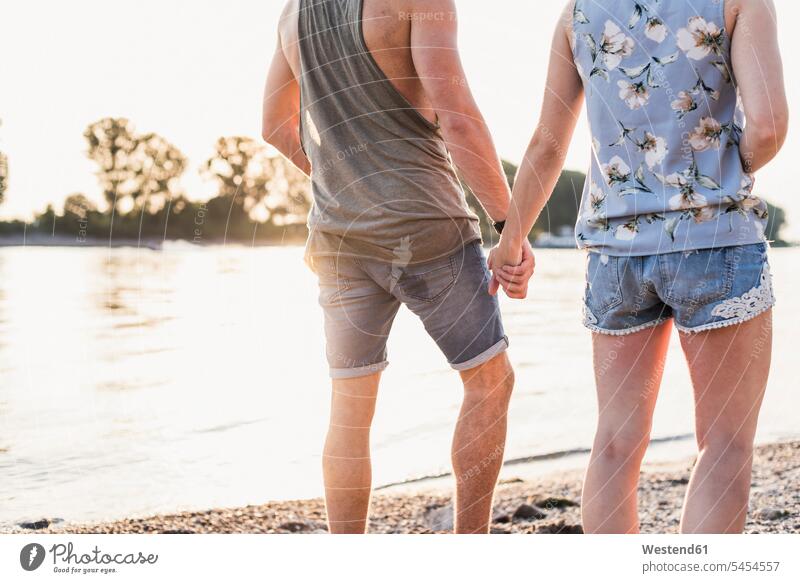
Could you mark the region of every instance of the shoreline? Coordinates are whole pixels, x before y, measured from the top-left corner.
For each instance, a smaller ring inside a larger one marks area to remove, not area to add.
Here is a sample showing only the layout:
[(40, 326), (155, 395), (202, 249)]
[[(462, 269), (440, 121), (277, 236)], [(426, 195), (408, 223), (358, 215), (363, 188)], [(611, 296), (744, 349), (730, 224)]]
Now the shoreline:
[[(71, 534), (196, 534), (205, 533), (326, 534), (324, 501), (317, 499), (266, 503), (262, 505), (169, 514), (92, 524), (50, 524), (45, 520), (29, 525), (40, 527), (3, 529), (4, 533)], [(496, 534), (575, 534), (583, 532), (580, 522), (580, 490), (583, 470), (572, 469), (537, 478), (522, 478), (506, 472), (497, 489), (492, 530)], [(795, 487), (800, 480), (800, 441), (789, 441), (756, 446), (750, 506), (745, 533), (800, 533), (800, 491)], [(369, 532), (377, 534), (411, 534), (446, 533), (452, 529), (452, 485), (444, 488), (425, 487), (408, 493), (409, 483), (378, 490), (373, 497)], [(651, 462), (644, 466), (639, 490), (642, 533), (677, 533), (681, 508), (693, 459), (678, 461)]]
[[(588, 461), (591, 448), (575, 448), (565, 450), (508, 459), (504, 461), (500, 475), (500, 480), (521, 477), (528, 479), (548, 477), (584, 467)], [(677, 462), (690, 455), (694, 450), (693, 434), (685, 434), (651, 439), (644, 464)], [(405, 480), (381, 485), (374, 488), (374, 492), (400, 492), (434, 488), (452, 478), (452, 471), (409, 478)], [(446, 482), (445, 487), (449, 487), (450, 483)]]

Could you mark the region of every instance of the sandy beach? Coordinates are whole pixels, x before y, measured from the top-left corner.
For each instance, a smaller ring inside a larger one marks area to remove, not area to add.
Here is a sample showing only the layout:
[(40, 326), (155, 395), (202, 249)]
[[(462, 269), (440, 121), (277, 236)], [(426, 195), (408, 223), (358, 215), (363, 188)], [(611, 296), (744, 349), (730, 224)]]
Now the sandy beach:
[[(52, 524), (44, 518), (16, 528), (12, 532), (63, 533), (173, 533), (177, 534), (210, 533), (281, 533), (322, 534), (327, 532), (323, 500), (306, 500), (268, 503), (260, 506), (192, 512), (123, 520), (102, 524)], [(492, 532), (496, 534), (581, 534), (580, 501), (581, 474), (578, 470), (534, 480), (506, 479), (500, 483), (496, 497)], [(747, 533), (800, 533), (800, 441), (765, 445), (757, 448), (753, 474), (751, 503), (746, 529)], [(422, 482), (415, 492), (394, 493), (390, 490), (376, 494), (373, 499), (370, 532), (384, 534), (420, 533), (446, 533), (452, 528), (451, 492), (427, 489)], [(680, 510), (693, 460), (681, 462), (649, 465), (643, 470), (640, 492), (641, 529), (645, 533), (675, 533), (678, 529)]]

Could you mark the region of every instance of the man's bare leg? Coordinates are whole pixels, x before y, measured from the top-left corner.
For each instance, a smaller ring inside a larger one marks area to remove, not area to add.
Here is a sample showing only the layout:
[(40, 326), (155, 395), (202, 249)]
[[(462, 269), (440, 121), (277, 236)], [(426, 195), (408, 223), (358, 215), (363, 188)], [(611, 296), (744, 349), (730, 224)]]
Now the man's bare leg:
[(502, 463), (506, 438), (508, 406), (514, 383), (513, 370), (507, 356), (504, 352), (483, 365), (461, 373), (465, 391), (464, 398), (454, 436), (452, 451), (452, 461), (456, 482), (455, 517), (455, 532), (461, 534), (485, 534), (489, 532), (494, 491)]
[(584, 531), (588, 533), (637, 533), (639, 529), (637, 489), (641, 463), (649, 443), (653, 413), (662, 377), (672, 326), (670, 321), (657, 327), (624, 336), (593, 334), (594, 365), (599, 409), (598, 425), (582, 493), (582, 515)]
[(760, 409), (769, 376), (772, 344), (772, 311), (741, 325), (697, 334), (681, 334), (681, 341), (689, 364), (695, 394), (696, 426), (699, 454), (687, 491), (681, 524), (681, 533), (742, 533), (745, 524), (749, 498), (754, 438)]
[(333, 534), (362, 534), (366, 532), (371, 492), (370, 430), (374, 414), (380, 376), (380, 372), (372, 375), (354, 379), (334, 380), (330, 421), (323, 457), (323, 469), (329, 530)]

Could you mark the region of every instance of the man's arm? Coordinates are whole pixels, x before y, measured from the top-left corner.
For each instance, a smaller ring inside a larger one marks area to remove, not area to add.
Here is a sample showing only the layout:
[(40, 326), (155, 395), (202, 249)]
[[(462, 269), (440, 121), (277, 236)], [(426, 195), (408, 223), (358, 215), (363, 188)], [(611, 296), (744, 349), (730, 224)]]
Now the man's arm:
[(457, 43), (457, 21), (454, 0), (414, 0), (411, 4), (412, 11), (441, 15), (441, 18), (421, 18), (412, 20), (411, 43), (413, 62), (426, 94), (438, 116), (443, 136), (455, 164), (491, 219), (496, 222), (506, 220), (510, 195), (510, 190), (489, 130), (469, 88), (460, 58)]
[(299, 84), (292, 71), (283, 48), (280, 32), (278, 44), (270, 69), (266, 83), (263, 104), (262, 133), (263, 139), (275, 148), (308, 176), (311, 171), (311, 165), (302, 148), (300, 138), (300, 89)]
[(558, 180), (582, 107), (584, 94), (582, 82), (574, 63), (570, 41), (572, 22), (572, 1), (559, 21), (553, 40), (543, 106), (539, 122), (519, 170), (515, 183), (507, 223), (499, 245), (491, 257), (491, 266), (496, 277), (507, 291), (514, 291), (519, 285), (528, 285), (519, 269), (512, 267), (515, 263), (515, 251), (526, 238), (548, 201)]
[(736, 21), (732, 37), (732, 63), (742, 99), (747, 121), (740, 145), (741, 156), (747, 172), (753, 173), (761, 169), (777, 155), (783, 145), (787, 135), (789, 114), (784, 82), (782, 62), (778, 42), (776, 11), (773, 0), (737, 0), (730, 8), (735, 11)]

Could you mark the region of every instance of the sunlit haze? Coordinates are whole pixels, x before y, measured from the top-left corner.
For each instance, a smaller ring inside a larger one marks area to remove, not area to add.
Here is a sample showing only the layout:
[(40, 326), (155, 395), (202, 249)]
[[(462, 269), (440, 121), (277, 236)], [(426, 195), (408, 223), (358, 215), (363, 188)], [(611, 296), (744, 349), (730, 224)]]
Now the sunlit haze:
[[(93, 0), (66, 3), (52, 0), (29, 0), (8, 5), (3, 12), (3, 32), (0, 36), (0, 120), (0, 149), (9, 155), (10, 185), (0, 216), (28, 218), (51, 202), (58, 207), (68, 194), (82, 192), (100, 201), (93, 165), (86, 158), (83, 131), (89, 123), (106, 116), (122, 116), (133, 120), (139, 130), (159, 132), (186, 153), (191, 164), (181, 182), (191, 199), (211, 196), (213, 187), (199, 176), (197, 168), (210, 154), (215, 140), (222, 135), (259, 135), (262, 85), (276, 41), (276, 25), (284, 2), (231, 0), (227, 2), (141, 0), (135, 3)], [(562, 3), (501, 0), (489, 3), (463, 0), (459, 3), (463, 59), (474, 91), (495, 136), (502, 157), (519, 163), (535, 123), (543, 92), (550, 39)], [(782, 155), (759, 176), (757, 193), (788, 210), (788, 239), (800, 239), (800, 210), (791, 165), (800, 156), (800, 131), (794, 125)], [(790, 104), (800, 101), (800, 87), (791, 67), (800, 55), (800, 39), (793, 29), (800, 18), (800, 4), (791, 0), (776, 0), (780, 22), (781, 42), (787, 67)], [(567, 159), (569, 169), (587, 170), (589, 145), (587, 126), (583, 120)]]

